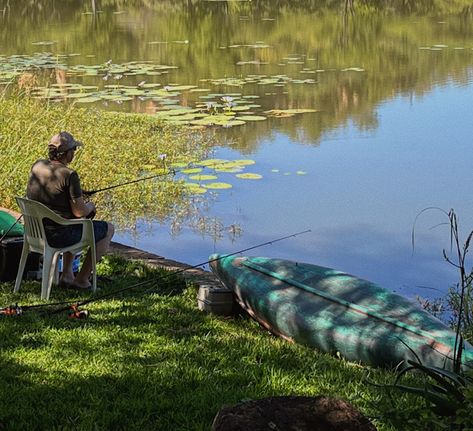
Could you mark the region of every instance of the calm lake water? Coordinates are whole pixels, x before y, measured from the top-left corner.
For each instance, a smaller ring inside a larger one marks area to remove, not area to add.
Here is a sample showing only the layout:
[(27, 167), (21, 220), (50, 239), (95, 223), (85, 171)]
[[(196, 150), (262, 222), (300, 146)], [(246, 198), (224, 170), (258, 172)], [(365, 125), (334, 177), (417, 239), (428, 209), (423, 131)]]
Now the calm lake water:
[(473, 183), (471, 149), (473, 130), (473, 22), (472, 17), (397, 13), (344, 17), (340, 11), (318, 11), (311, 3), (299, 9), (284, 1), (284, 6), (264, 7), (264, 2), (162, 2), (150, 8), (143, 2), (96, 1), (97, 14), (90, 14), (92, 2), (73, 1), (36, 3), (0, 1), (0, 53), (5, 63), (12, 55), (63, 54), (60, 61), (68, 66), (95, 66), (111, 60), (114, 65), (134, 61), (177, 67), (142, 76), (113, 73), (107, 78), (89, 73), (60, 76), (62, 81), (103, 87), (108, 81), (132, 86), (144, 81), (169, 86), (195, 86), (205, 92), (183, 90), (170, 100), (149, 98), (93, 103), (102, 109), (156, 113), (169, 106), (194, 107), (200, 102), (218, 100), (222, 95), (252, 96), (252, 115), (268, 116), (265, 111), (276, 109), (317, 109), (321, 112), (255, 121), (230, 128), (214, 129), (218, 145), (211, 157), (226, 159), (251, 159), (256, 162), (244, 171), (263, 175), (260, 180), (238, 180), (230, 173), (220, 173), (218, 181), (232, 182), (233, 188), (220, 191), (199, 206), (200, 213), (207, 218), (204, 233), (184, 222), (179, 227), (142, 221), (135, 233), (119, 232), (115, 240), (194, 265), (206, 261), (211, 252), (229, 253), (310, 228), (310, 233), (255, 250), (251, 254), (287, 258), (333, 267), (365, 278), (408, 296), (438, 297), (459, 279), (454, 269), (443, 260), (442, 250), (449, 247), (449, 231), (446, 216), (439, 211), (426, 211), (417, 219), (413, 251), (412, 233), (416, 216), (426, 207), (455, 208), (464, 234), (473, 228), (473, 201), (470, 190)]

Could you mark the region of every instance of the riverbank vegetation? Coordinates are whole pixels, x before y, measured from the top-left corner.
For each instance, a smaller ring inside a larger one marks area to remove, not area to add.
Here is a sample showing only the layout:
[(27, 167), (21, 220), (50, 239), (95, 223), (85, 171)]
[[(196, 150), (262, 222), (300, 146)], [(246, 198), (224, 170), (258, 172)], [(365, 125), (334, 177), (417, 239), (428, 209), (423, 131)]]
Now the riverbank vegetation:
[(62, 130), (68, 130), (85, 145), (78, 152), (71, 166), (80, 173), (83, 190), (94, 190), (148, 176), (164, 174), (152, 181), (145, 181), (93, 196), (99, 209), (99, 218), (112, 219), (122, 226), (133, 226), (137, 218), (146, 216), (148, 220), (161, 220), (171, 215), (180, 205), (188, 205), (182, 185), (173, 181), (173, 174), (165, 175), (174, 162), (186, 163), (200, 159), (208, 151), (210, 138), (202, 133), (164, 125), (148, 116), (120, 113), (109, 113), (97, 110), (63, 106), (34, 100), (26, 96), (17, 95), (9, 98), (0, 98), (0, 201), (3, 207), (16, 209), (15, 196), (24, 194), (31, 165), (38, 159), (47, 157), (47, 144), (51, 136)]
[[(196, 288), (175, 276), (171, 277), (158, 270), (111, 256), (99, 264), (98, 275), (109, 277), (111, 282), (102, 285), (101, 295), (138, 283), (145, 284), (140, 288), (91, 303), (87, 307), (91, 315), (85, 320), (69, 319), (66, 313), (43, 313), (33, 309), (20, 316), (1, 317), (0, 334), (0, 428), (34, 429), (39, 423), (43, 429), (50, 429), (203, 430), (209, 430), (214, 416), (221, 407), (245, 400), (280, 395), (327, 395), (346, 399), (371, 418), (380, 431), (399, 429), (420, 431), (447, 429), (448, 421), (435, 418), (424, 402), (411, 395), (378, 388), (367, 381), (386, 386), (395, 380), (394, 372), (362, 366), (282, 340), (261, 329), (254, 321), (238, 316), (227, 318), (204, 314), (197, 309)], [(38, 301), (39, 282), (24, 283), (21, 293), (14, 296), (11, 283), (0, 284), (0, 304), (16, 303), (30, 304)], [(54, 288), (52, 302), (71, 301), (88, 298), (89, 294)], [(407, 384), (422, 383), (417, 377), (407, 376)]]

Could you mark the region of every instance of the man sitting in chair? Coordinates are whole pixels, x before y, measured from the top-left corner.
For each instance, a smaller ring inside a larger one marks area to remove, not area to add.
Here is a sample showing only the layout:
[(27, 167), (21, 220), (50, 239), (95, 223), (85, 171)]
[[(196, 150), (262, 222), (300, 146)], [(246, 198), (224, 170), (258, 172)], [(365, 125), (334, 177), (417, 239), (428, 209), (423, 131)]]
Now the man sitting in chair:
[[(64, 131), (52, 137), (48, 145), (49, 155), (49, 160), (39, 160), (32, 165), (26, 193), (28, 198), (42, 203), (64, 218), (70, 219), (79, 218), (94, 218), (96, 211), (94, 202), (85, 202), (78, 174), (67, 166), (73, 159), (77, 147), (82, 146), (81, 142), (75, 140), (70, 133)], [(91, 288), (89, 278), (93, 267), (89, 251), (80, 270), (75, 277), (72, 269), (73, 259), (72, 253), (64, 253), (63, 260), (63, 270), (59, 284), (66, 287)], [(60, 226), (52, 221), (43, 220), (48, 243), (53, 247), (57, 248), (69, 246), (80, 241), (82, 233), (82, 225)], [(114, 233), (114, 227), (111, 223), (93, 220), (97, 261), (104, 255), (108, 248)]]

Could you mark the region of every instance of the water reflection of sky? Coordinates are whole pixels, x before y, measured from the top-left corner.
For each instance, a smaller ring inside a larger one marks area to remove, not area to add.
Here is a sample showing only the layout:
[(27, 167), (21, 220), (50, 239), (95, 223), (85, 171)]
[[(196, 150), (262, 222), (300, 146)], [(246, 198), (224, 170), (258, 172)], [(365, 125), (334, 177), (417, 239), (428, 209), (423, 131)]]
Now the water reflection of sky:
[[(209, 254), (215, 251), (228, 253), (305, 229), (312, 229), (312, 233), (252, 251), (251, 254), (287, 258), (333, 267), (368, 279), (407, 295), (418, 293), (426, 297), (435, 297), (458, 279), (456, 272), (442, 259), (442, 249), (449, 246), (448, 227), (430, 228), (448, 219), (439, 212), (430, 211), (420, 216), (416, 229), (416, 248), (412, 252), (411, 235), (415, 216), (426, 207), (454, 208), (459, 216), (463, 233), (473, 228), (473, 202), (469, 191), (473, 182), (471, 163), (473, 85), (460, 87), (446, 86), (436, 89), (422, 98), (398, 97), (381, 105), (377, 110), (379, 127), (372, 132), (361, 131), (351, 126), (332, 132), (316, 146), (302, 145), (277, 132), (269, 140), (262, 140), (255, 154), (243, 155), (229, 148), (219, 148), (215, 156), (225, 158), (253, 158), (257, 163), (246, 171), (261, 173), (265, 177), (259, 181), (233, 181), (234, 188), (220, 193), (208, 215), (219, 217), (226, 226), (236, 223), (242, 226), (243, 234), (232, 243), (229, 234), (217, 242), (185, 229), (175, 238), (170, 237), (168, 226), (155, 226), (154, 235), (133, 240), (125, 235), (118, 235), (118, 240), (168, 257), (194, 264), (207, 260)], [(307, 171), (307, 175), (296, 175), (299, 170)]]

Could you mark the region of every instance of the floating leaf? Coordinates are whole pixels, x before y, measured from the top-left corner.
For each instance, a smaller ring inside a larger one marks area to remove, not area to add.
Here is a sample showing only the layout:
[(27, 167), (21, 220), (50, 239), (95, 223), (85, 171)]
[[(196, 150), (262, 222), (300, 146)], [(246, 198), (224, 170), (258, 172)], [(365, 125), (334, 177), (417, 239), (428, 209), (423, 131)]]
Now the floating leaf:
[(280, 170), (278, 169), (271, 169), (271, 172), (276, 173), (280, 172)]
[(266, 120), (266, 117), (254, 115), (244, 115), (246, 116), (241, 116), (237, 117), (238, 120), (243, 121), (261, 121)]
[(250, 159), (241, 159), (237, 160), (234, 160), (232, 163), (237, 166), (246, 166), (255, 164), (255, 161)]
[(205, 166), (209, 166), (209, 167), (222, 164), (223, 163), (227, 163), (230, 161), (223, 159), (219, 159), (215, 158), (213, 159), (208, 159), (197, 162), (200, 165)]
[(301, 108), (303, 109), (285, 109), (287, 110), (275, 109), (263, 112), (272, 117), (288, 117), (303, 113), (312, 113), (319, 112), (319, 110), (315, 109)]
[(201, 181), (214, 180), (218, 178), (216, 175), (193, 175), (189, 176), (189, 179), (194, 180)]
[(217, 172), (228, 173), (237, 173), (242, 171), (244, 169), (241, 167), (221, 167), (219, 168), (215, 168), (216, 173)]
[(307, 173), (308, 172), (301, 170), (299, 170), (295, 173), (298, 175), (306, 175)]
[(209, 183), (202, 185), (207, 189), (228, 189), (233, 187), (232, 185), (227, 183), (221, 182), (212, 182), (214, 183)]
[(196, 183), (184, 183), (184, 186), (188, 189), (190, 193), (197, 194), (203, 194), (207, 192), (207, 189), (203, 187)]
[(202, 171), (202, 168), (190, 168), (188, 169), (184, 169), (180, 171), (181, 173), (186, 174), (193, 174), (198, 173)]
[(184, 91), (194, 89), (198, 87), (194, 85), (180, 85), (178, 86), (169, 86), (167, 87), (168, 91)]
[(240, 174), (236, 174), (236, 178), (237, 177), (241, 179), (247, 179), (254, 180), (261, 179), (262, 177), (262, 175), (253, 173), (242, 173)]
[(236, 119), (221, 125), (224, 127), (229, 127), (238, 126), (246, 124), (246, 122), (242, 120), (238, 119)]

